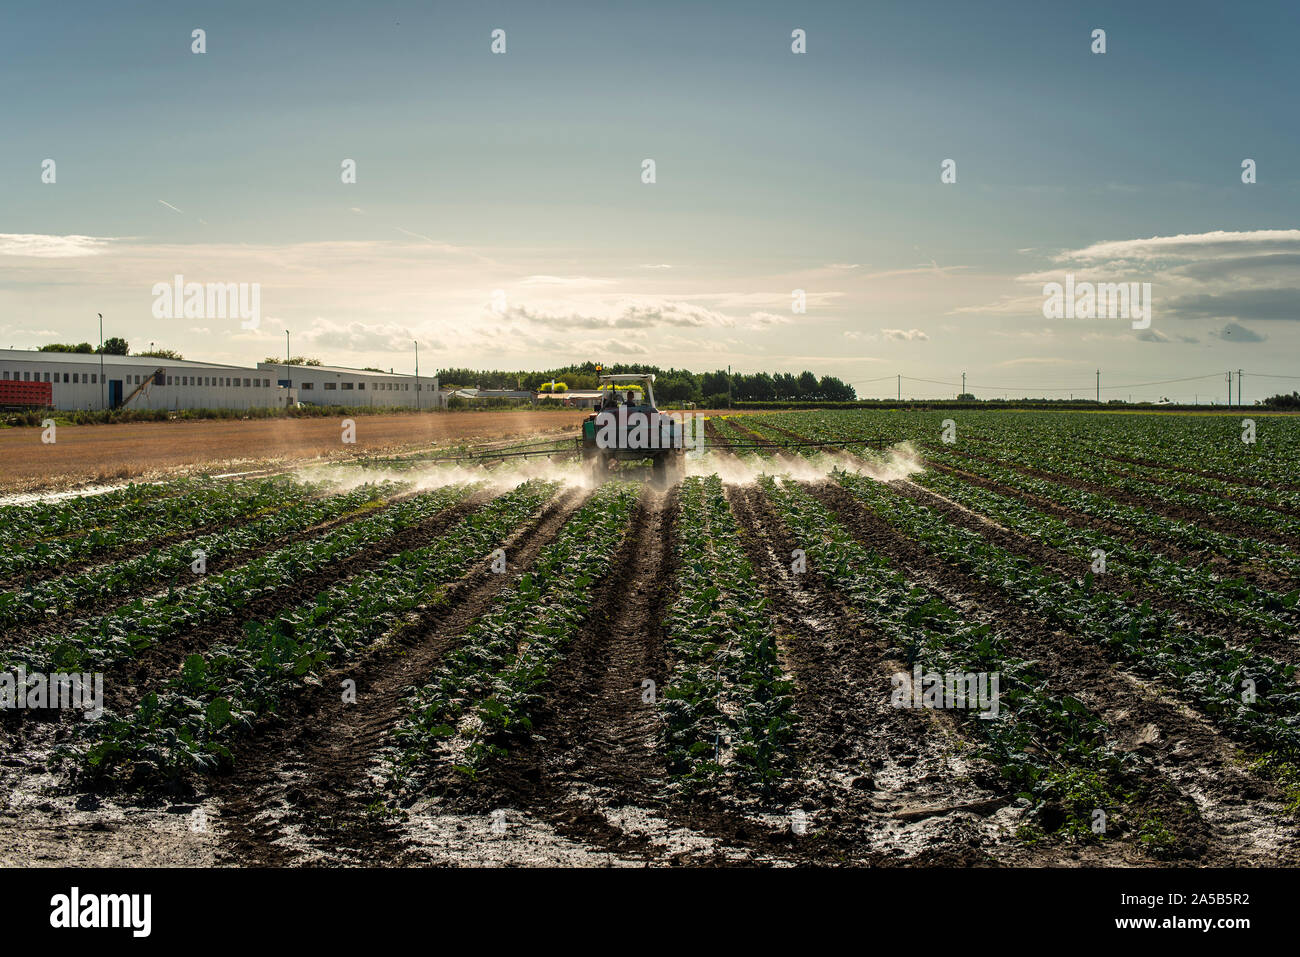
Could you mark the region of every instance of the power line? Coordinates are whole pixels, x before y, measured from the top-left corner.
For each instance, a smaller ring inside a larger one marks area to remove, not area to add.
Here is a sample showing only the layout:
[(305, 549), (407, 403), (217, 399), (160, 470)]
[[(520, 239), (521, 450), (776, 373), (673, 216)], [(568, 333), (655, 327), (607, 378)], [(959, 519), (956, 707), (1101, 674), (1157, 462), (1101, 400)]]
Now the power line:
[[(977, 383), (966, 384), (953, 381), (939, 380), (913, 376), (887, 375), (871, 379), (851, 381), (849, 385), (862, 385), (894, 379), (959, 388), (965, 391), (979, 390), (1008, 393), (1017, 391), (1043, 393), (1053, 392), (1064, 393), (1085, 393), (1094, 389), (1094, 383), (1082, 383), (1070, 386), (1006, 385), (996, 385)], [(1099, 390), (1113, 392), (1213, 379), (1224, 373), (1215, 373), (1113, 385), (1102, 385)], [(1249, 374), (1257, 377), (1292, 380), (1300, 380), (1300, 376), (1255, 373), (1245, 370), (1242, 374)]]

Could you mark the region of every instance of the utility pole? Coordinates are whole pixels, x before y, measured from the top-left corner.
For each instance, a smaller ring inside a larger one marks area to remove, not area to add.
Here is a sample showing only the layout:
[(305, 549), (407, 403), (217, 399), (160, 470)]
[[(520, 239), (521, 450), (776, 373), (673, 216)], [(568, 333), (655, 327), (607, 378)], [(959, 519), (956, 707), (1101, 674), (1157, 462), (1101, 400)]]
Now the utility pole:
[(1238, 407), (1243, 407), (1242, 386), (1243, 370), (1239, 369), (1237, 373), (1238, 379)]
[(731, 381), (732, 375), (731, 370), (731, 366), (729, 363), (728, 368), (728, 409), (732, 409), (732, 385)]
[(966, 389), (966, 379), (967, 375), (964, 371), (962, 374), (962, 394), (965, 395), (967, 390)]
[(1096, 372), (1096, 401), (1099, 406), (1100, 404), (1100, 372), (1099, 368)]
[(417, 410), (421, 408), (420, 393), (419, 375), (418, 368), (418, 341), (414, 340), (413, 341), (415, 348), (415, 378), (417, 405)]
[(286, 360), (285, 364), (286, 386), (286, 409), (288, 409), (291, 398), (291, 391), (292, 385), (290, 371), (290, 331), (286, 328)]
[(99, 376), (101, 387), (101, 411), (105, 409), (104, 392), (105, 388), (104, 377), (104, 354), (103, 341), (102, 314), (98, 314), (99, 320), (99, 342), (100, 364), (100, 372)]
[(898, 374), (897, 394), (898, 400), (901, 404), (901, 374)]
[(1232, 374), (1230, 369), (1227, 373), (1228, 393), (1228, 407), (1232, 408)]

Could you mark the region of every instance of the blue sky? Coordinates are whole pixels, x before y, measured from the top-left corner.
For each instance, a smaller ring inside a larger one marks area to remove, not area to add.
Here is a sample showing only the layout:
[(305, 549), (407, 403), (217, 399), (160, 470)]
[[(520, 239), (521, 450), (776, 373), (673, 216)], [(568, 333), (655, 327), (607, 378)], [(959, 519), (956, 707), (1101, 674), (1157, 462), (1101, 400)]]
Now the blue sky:
[[(134, 344), (166, 343), (190, 355), (245, 362), (280, 350), (288, 327), (300, 349), (332, 362), (403, 367), (417, 338), (430, 364), (533, 367), (589, 358), (690, 366), (829, 372), (861, 383), (864, 395), (894, 386), (869, 380), (899, 373), (919, 379), (1082, 389), (1100, 364), (1110, 382), (1152, 381), (1238, 368), (1285, 375), (1300, 343), (1300, 150), (1294, 53), (1300, 22), (1295, 4), (793, 3), (142, 4), (7, 5), (0, 13), (0, 124), (0, 346), (90, 338), (95, 312)], [(1119, 320), (1045, 320), (1041, 285), (1068, 272), (1102, 281), (1152, 281), (1153, 326), (1139, 334)], [(153, 317), (151, 287), (180, 272), (188, 281), (261, 283), (261, 324)], [(1143, 390), (1178, 397), (1202, 389), (1191, 382)], [(807, 31), (807, 54), (790, 52), (792, 29)], [(1257, 183), (1241, 183), (1242, 158), (1257, 161)], [(955, 159), (957, 183), (940, 183), (940, 162)], [(1092, 29), (1106, 29), (1106, 54), (1090, 52)], [(192, 29), (206, 30), (207, 53), (191, 54)], [(491, 54), (490, 32), (505, 29), (507, 53)], [(356, 160), (357, 183), (340, 182), (342, 160)], [(806, 290), (808, 312), (791, 313), (793, 289)], [(642, 159), (656, 160), (656, 183), (641, 183)], [(57, 161), (56, 183), (40, 181), (45, 158)], [(952, 390), (915, 383), (916, 395)]]

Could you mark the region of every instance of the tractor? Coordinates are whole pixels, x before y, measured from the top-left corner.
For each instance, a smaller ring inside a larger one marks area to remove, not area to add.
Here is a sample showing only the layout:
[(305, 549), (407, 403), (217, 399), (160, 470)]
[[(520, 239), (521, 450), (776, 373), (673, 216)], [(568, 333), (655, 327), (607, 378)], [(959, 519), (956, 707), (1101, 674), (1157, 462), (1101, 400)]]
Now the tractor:
[(600, 389), (604, 394), (596, 410), (583, 421), (581, 444), (583, 461), (595, 484), (607, 479), (614, 462), (638, 462), (651, 459), (654, 483), (663, 487), (679, 481), (684, 473), (685, 436), (680, 418), (662, 413), (656, 407), (653, 389), (654, 374), (600, 375)]

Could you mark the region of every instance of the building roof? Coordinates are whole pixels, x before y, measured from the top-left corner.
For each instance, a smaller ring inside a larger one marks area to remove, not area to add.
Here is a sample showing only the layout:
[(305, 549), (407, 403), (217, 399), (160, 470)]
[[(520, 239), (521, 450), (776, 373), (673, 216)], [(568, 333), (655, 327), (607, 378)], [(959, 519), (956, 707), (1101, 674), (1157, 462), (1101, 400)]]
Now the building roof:
[[(128, 355), (103, 355), (104, 367), (147, 367), (173, 369), (194, 368), (219, 369), (243, 372), (284, 372), (283, 363), (260, 362), (246, 366), (200, 360), (174, 359), (152, 356)], [(45, 352), (36, 350), (0, 349), (0, 360), (24, 363), (55, 362), (99, 366), (101, 357), (98, 353)], [(298, 375), (304, 372), (331, 374), (355, 378), (416, 379), (412, 374), (383, 372), (331, 366), (312, 366), (292, 365), (291, 372)], [(435, 381), (436, 375), (420, 376), (422, 381)]]
[[(413, 374), (358, 369), (346, 367), (324, 366), (295, 364), (289, 366), (290, 370), (312, 373), (327, 373), (353, 376), (415, 379)], [(258, 368), (284, 371), (285, 363), (264, 362), (258, 362)], [(432, 381), (437, 376), (433, 375), (421, 375), (422, 380)]]
[[(151, 356), (131, 356), (103, 355), (104, 366), (122, 366), (187, 367), (219, 368), (249, 372), (256, 371), (255, 367), (196, 360), (180, 360)], [(101, 357), (98, 353), (80, 353), (46, 352), (35, 350), (24, 350), (2, 349), (0, 353), (0, 361), (31, 362), (66, 362), (99, 365)]]

